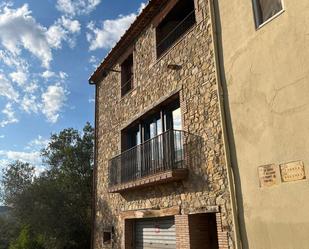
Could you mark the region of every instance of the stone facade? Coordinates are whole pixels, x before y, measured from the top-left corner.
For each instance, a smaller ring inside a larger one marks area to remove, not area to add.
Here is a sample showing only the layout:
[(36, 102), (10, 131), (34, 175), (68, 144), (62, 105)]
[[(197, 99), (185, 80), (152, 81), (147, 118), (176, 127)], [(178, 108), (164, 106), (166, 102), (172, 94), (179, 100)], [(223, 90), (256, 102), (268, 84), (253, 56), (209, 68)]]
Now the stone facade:
[[(97, 136), (97, 173), (94, 249), (112, 248), (111, 245), (104, 245), (102, 239), (103, 230), (108, 227), (114, 227), (113, 248), (124, 248), (126, 232), (124, 228), (125, 222), (121, 214), (131, 210), (160, 209), (170, 208), (177, 206), (181, 208), (179, 216), (203, 212), (208, 212), (214, 209), (219, 212), (220, 236), (226, 233), (226, 240), (222, 248), (234, 248), (233, 220), (224, 150), (220, 110), (219, 105), (211, 21), (209, 11), (208, 0), (196, 1), (196, 11), (197, 23), (171, 48), (157, 60), (155, 53), (155, 30), (150, 24), (140, 35), (134, 45), (134, 87), (126, 96), (121, 97), (120, 74), (111, 72), (96, 86), (97, 90), (96, 100), (97, 104), (96, 116)], [(190, 152), (194, 155), (194, 160), (190, 161), (188, 178), (182, 181), (162, 184), (121, 193), (108, 193), (108, 170), (109, 160), (121, 152), (121, 130), (149, 109), (175, 93), (179, 93), (182, 116), (183, 129), (199, 138), (200, 145)], [(176, 70), (168, 68), (168, 64), (177, 64), (181, 67)], [(114, 69), (119, 70), (119, 65), (115, 65)]]

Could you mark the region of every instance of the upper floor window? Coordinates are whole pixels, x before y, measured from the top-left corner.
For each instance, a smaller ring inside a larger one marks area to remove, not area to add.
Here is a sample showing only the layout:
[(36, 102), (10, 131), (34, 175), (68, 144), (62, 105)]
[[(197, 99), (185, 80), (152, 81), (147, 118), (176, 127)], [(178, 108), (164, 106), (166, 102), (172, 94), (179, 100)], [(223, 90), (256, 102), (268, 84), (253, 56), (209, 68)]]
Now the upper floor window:
[(179, 0), (176, 4), (168, 13), (162, 20), (156, 28), (157, 55), (158, 58), (173, 45), (180, 37), (196, 23), (195, 11), (194, 6), (194, 0)]
[(124, 61), (121, 65), (121, 96), (123, 96), (130, 91), (133, 87), (133, 54), (131, 53)]
[(266, 22), (274, 16), (283, 10), (283, 7), (282, 0), (254, 0), (255, 17), (256, 21), (256, 26), (258, 27), (265, 23)]
[(122, 131), (122, 152), (129, 149), (156, 137), (165, 132), (169, 130), (182, 130), (181, 110), (180, 107), (179, 98), (176, 96), (169, 100), (161, 106), (159, 106), (147, 113), (141, 118), (133, 124), (127, 128)]

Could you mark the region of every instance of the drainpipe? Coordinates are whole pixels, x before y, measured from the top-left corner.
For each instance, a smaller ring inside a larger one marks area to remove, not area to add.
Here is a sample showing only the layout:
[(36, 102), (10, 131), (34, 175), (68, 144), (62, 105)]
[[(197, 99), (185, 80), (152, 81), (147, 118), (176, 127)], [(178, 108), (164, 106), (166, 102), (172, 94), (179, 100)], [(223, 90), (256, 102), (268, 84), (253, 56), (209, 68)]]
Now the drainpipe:
[(95, 116), (94, 127), (95, 131), (94, 132), (95, 136), (94, 143), (94, 157), (93, 176), (93, 180), (92, 185), (93, 183), (92, 190), (92, 204), (91, 217), (92, 221), (91, 234), (91, 243), (90, 248), (93, 249), (95, 248), (95, 237), (96, 217), (96, 213), (97, 193), (97, 169), (98, 165), (97, 161), (98, 151), (98, 119), (97, 115), (98, 107), (98, 103), (97, 99), (98, 95), (98, 86), (94, 83), (89, 81), (89, 84), (94, 84), (95, 86)]
[(239, 218), (237, 204), (237, 200), (234, 177), (233, 168), (231, 164), (230, 145), (226, 124), (226, 105), (224, 96), (227, 94), (222, 86), (222, 79), (221, 75), (223, 71), (222, 69), (223, 63), (220, 59), (218, 46), (219, 42), (219, 38), (217, 34), (217, 29), (218, 21), (216, 17), (216, 6), (214, 3), (215, 0), (209, 0), (209, 11), (211, 19), (211, 25), (213, 40), (213, 47), (215, 63), (215, 67), (217, 83), (217, 91), (219, 102), (219, 107), (221, 119), (221, 126), (223, 130), (223, 141), (224, 145), (225, 159), (227, 167), (227, 172), (230, 196), (231, 207), (232, 209), (233, 227), (234, 233), (235, 249), (242, 249), (242, 241), (238, 219)]

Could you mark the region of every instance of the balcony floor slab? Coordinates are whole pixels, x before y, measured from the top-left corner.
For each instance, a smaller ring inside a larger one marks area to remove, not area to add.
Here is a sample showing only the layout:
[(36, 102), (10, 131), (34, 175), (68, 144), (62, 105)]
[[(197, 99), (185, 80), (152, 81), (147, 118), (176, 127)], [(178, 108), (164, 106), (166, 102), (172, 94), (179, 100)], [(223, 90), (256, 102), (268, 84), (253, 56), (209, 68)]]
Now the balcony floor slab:
[(153, 175), (141, 178), (134, 181), (121, 184), (114, 186), (113, 186), (108, 189), (109, 193), (119, 193), (124, 192), (130, 190), (146, 187), (150, 186), (157, 185), (169, 182), (177, 181), (185, 179), (188, 175), (188, 169), (173, 169), (175, 170), (171, 170), (158, 173), (154, 174)]

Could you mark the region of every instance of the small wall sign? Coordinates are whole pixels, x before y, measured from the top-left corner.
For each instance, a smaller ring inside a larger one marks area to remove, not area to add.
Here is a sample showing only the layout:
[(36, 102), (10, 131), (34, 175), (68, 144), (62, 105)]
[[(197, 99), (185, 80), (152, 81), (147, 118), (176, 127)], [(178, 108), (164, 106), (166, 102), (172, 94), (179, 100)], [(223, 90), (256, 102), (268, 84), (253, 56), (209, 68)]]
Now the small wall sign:
[(260, 187), (269, 187), (277, 184), (278, 180), (276, 166), (275, 164), (269, 164), (271, 165), (266, 165), (258, 167), (258, 172), (260, 183)]
[(302, 161), (295, 161), (297, 162), (293, 162), (282, 164), (280, 166), (280, 170), (282, 182), (289, 182), (302, 180), (306, 179), (305, 169), (304, 164)]

